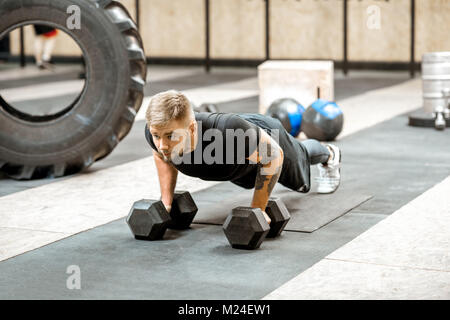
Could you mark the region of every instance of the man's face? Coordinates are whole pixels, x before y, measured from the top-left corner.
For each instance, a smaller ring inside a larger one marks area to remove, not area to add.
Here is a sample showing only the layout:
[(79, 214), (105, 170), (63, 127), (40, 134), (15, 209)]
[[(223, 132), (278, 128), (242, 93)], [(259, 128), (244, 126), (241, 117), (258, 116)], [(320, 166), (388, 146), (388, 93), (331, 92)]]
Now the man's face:
[(181, 156), (185, 150), (189, 147), (191, 139), (191, 127), (194, 125), (185, 120), (172, 120), (163, 126), (150, 126), (150, 131), (155, 145), (165, 161), (170, 162), (175, 156)]

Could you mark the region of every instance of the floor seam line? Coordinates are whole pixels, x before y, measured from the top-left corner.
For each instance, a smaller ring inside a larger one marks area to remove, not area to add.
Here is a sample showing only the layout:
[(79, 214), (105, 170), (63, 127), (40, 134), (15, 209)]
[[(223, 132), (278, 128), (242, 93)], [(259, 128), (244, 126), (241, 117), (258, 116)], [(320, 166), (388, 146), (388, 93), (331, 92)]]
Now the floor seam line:
[(400, 265), (393, 265), (389, 264), (377, 263), (362, 261), (358, 261), (342, 259), (330, 258), (325, 257), (323, 260), (337, 261), (353, 263), (364, 264), (374, 265), (379, 266), (383, 266), (400, 268), (404, 268), (418, 270), (441, 272), (450, 273), (450, 270), (435, 269), (427, 268), (414, 267), (410, 266)]
[(10, 229), (19, 230), (30, 231), (43, 232), (47, 233), (64, 234), (68, 234), (70, 235), (72, 233), (62, 232), (55, 231), (39, 230), (26, 228), (14, 227), (8, 227), (0, 226), (0, 229)]

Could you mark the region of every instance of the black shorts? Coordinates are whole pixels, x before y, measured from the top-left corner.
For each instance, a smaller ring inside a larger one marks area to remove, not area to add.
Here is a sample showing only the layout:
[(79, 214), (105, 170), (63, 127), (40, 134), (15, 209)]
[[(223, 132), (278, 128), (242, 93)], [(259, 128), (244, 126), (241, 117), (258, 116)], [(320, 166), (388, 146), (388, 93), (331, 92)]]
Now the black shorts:
[(36, 35), (42, 35), (50, 32), (56, 29), (53, 28), (48, 26), (42, 25), (33, 25), (35, 32)]

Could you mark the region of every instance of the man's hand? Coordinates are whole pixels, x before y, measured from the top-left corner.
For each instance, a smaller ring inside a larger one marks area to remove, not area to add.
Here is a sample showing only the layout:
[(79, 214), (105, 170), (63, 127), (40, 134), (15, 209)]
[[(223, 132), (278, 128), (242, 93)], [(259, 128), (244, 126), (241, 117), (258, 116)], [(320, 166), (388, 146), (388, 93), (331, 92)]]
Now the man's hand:
[(171, 210), (171, 208), (173, 206), (169, 205), (168, 205), (163, 202), (166, 209), (169, 214)]
[(262, 211), (265, 218), (269, 225), (270, 225), (271, 221), (270, 217), (268, 215), (265, 211)]

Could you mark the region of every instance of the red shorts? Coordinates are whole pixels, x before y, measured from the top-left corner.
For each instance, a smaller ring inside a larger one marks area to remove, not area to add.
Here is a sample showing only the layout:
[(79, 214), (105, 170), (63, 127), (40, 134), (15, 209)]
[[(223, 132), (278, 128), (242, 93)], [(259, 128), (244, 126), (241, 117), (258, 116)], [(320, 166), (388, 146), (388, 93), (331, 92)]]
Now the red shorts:
[(58, 33), (59, 32), (55, 29), (47, 33), (44, 33), (43, 35), (44, 37), (49, 38), (56, 36)]

